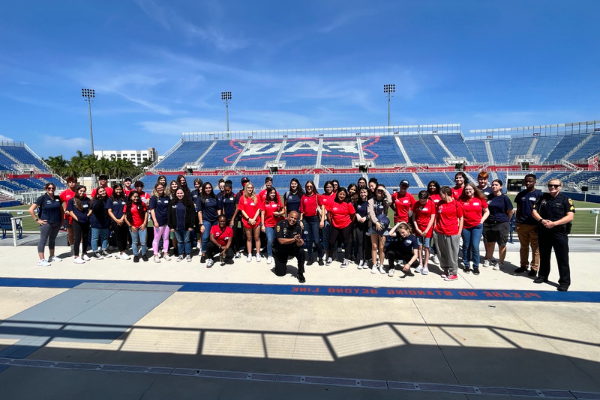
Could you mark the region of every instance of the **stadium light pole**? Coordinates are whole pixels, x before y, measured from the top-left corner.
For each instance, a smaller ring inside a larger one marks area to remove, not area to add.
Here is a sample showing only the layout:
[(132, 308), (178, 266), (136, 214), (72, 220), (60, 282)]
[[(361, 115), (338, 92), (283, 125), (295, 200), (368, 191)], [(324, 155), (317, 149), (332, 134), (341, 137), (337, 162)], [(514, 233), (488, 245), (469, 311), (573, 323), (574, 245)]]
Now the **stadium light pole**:
[(92, 157), (94, 154), (94, 148), (93, 135), (92, 124), (91, 103), (93, 98), (95, 98), (95, 90), (91, 89), (82, 89), (82, 97), (84, 97), (84, 101), (88, 102), (89, 119), (90, 135), (91, 147), (91, 151)]
[[(227, 132), (229, 132), (229, 124), (228, 107), (229, 101), (230, 101), (232, 97), (232, 93), (230, 92), (221, 92), (221, 99), (224, 100), (226, 107), (226, 114), (227, 128)], [(227, 136), (228, 136), (229, 139), (229, 133)]]
[(388, 98), (388, 127), (391, 126), (391, 97), (393, 97), (392, 93), (395, 93), (395, 84), (384, 84), (384, 93), (386, 93)]

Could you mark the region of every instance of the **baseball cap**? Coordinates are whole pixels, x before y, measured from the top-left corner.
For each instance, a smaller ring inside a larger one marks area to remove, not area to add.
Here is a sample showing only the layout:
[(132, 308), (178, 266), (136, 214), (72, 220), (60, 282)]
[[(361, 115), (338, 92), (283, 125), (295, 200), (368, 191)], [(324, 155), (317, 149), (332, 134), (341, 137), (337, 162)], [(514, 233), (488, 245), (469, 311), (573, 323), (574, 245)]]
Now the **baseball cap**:
[(123, 180), (125, 181), (123, 182), (128, 181), (132, 182), (132, 178), (131, 177), (127, 177)]
[(242, 187), (243, 185), (244, 187), (246, 183), (250, 182), (250, 179), (247, 177), (243, 177), (241, 180)]
[(408, 180), (403, 180), (400, 182), (400, 186), (405, 186), (409, 187), (410, 185)]

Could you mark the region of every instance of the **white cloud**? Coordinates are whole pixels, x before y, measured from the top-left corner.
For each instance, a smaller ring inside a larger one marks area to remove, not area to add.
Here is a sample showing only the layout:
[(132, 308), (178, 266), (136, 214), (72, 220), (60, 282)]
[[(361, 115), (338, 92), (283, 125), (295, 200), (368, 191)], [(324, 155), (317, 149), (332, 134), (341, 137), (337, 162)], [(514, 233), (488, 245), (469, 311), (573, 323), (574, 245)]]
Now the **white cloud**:
[(0, 141), (14, 141), (14, 139), (1, 135), (0, 136)]
[(74, 137), (76, 138), (67, 138), (59, 136), (43, 135), (41, 137), (44, 150), (43, 153), (46, 154), (58, 151), (58, 154), (62, 153), (65, 150), (71, 150), (73, 151), (80, 150), (85, 153), (89, 153), (90, 152), (86, 149), (90, 149), (90, 143), (89, 139)]

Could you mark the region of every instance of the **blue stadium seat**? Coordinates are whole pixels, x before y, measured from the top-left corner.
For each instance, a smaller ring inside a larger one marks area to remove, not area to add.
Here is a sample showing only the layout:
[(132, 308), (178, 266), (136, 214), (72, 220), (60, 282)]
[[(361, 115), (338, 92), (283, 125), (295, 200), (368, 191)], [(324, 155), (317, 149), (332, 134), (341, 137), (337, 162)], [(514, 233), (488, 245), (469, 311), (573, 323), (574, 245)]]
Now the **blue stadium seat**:
[(373, 160), (374, 164), (379, 167), (384, 166), (390, 166), (405, 165), (406, 161), (398, 145), (394, 136), (379, 136), (381, 137), (369, 138), (363, 145), (364, 156), (366, 160)]
[(473, 161), (473, 157), (466, 144), (461, 134), (445, 134), (443, 135), (439, 135), (439, 137), (451, 153), (456, 157), (463, 157), (469, 161)]
[(0, 146), (0, 148), (11, 156), (18, 160), (22, 164), (32, 164), (36, 166), (40, 171), (47, 171), (46, 167), (42, 163), (40, 159), (38, 158), (24, 147), (22, 146)]
[(319, 188), (322, 189), (325, 182), (327, 181), (331, 181), (335, 179), (339, 182), (340, 186), (347, 188), (350, 183), (357, 184), (359, 178), (363, 175), (359, 173), (354, 174), (319, 174)]
[(508, 159), (509, 164), (515, 164), (515, 156), (525, 156), (529, 149), (533, 141), (534, 137), (513, 137), (510, 142), (510, 146), (509, 150)]
[(293, 167), (297, 168), (302, 167), (315, 167), (317, 160), (319, 142), (318, 139), (291, 139), (293, 140), (288, 140), (282, 153), (280, 160), (281, 162), (285, 161), (287, 170)]
[(369, 179), (373, 177), (377, 179), (379, 183), (384, 184), (389, 190), (391, 194), (394, 188), (398, 188), (400, 181), (405, 179), (408, 180), (411, 188), (417, 187), (417, 183), (411, 173), (373, 173), (369, 175)]
[[(445, 164), (444, 158), (449, 156), (447, 152), (444, 149), (439, 143), (436, 138), (436, 135), (422, 135), (421, 137), (424, 142), (431, 153), (437, 161), (437, 164)], [(409, 155), (410, 158), (410, 152)]]
[(587, 136), (583, 134), (576, 134), (574, 135), (569, 135), (563, 136), (559, 143), (555, 147), (552, 151), (544, 161), (547, 162), (553, 162), (558, 161), (562, 159), (571, 151), (583, 141)]
[(17, 171), (11, 166), (16, 163), (2, 153), (0, 153), (0, 171)]
[(507, 164), (509, 163), (508, 159), (509, 153), (510, 139), (495, 139), (493, 140), (489, 140), (490, 146), (494, 160), (494, 164)]
[(442, 186), (454, 186), (454, 181), (449, 175), (444, 172), (421, 172), (417, 174), (425, 186), (431, 181), (434, 180), (438, 182)]
[(467, 146), (471, 153), (475, 161), (479, 163), (485, 163), (489, 162), (489, 158), (487, 152), (485, 144), (485, 140), (474, 139), (465, 141), (465, 145)]
[(444, 161), (440, 162), (429, 150), (422, 139), (421, 135), (407, 135), (405, 136), (401, 136), (400, 140), (405, 149), (408, 156), (413, 163), (418, 164), (433, 165), (437, 165), (444, 164)]
[(340, 138), (328, 138), (323, 140), (323, 146), (321, 162), (321, 166), (348, 167), (352, 167), (352, 160), (360, 160), (360, 155), (357, 146), (357, 142), (356, 138), (348, 137), (344, 137)]
[(30, 190), (17, 184), (13, 182), (6, 180), (4, 181), (0, 181), (0, 186), (10, 189), (16, 192), (19, 192), (28, 190)]
[(538, 141), (532, 153), (532, 156), (539, 156), (540, 162), (543, 162), (562, 139), (562, 136), (540, 136)]
[(245, 151), (236, 165), (236, 167), (243, 168), (260, 169), (264, 168), (266, 162), (274, 162), (281, 147), (282, 140), (253, 140), (249, 146)]
[(217, 143), (204, 158), (202, 161), (203, 163), (202, 169), (209, 169), (224, 168), (232, 165), (236, 158), (244, 147), (245, 143), (243, 142), (231, 140), (232, 141), (225, 140), (217, 141)]
[(585, 143), (582, 147), (577, 150), (568, 158), (572, 161), (587, 161), (588, 158), (600, 152), (600, 134), (594, 134), (590, 140)]
[(194, 163), (212, 144), (212, 141), (183, 141), (180, 146), (167, 157), (157, 164), (154, 168), (158, 170), (182, 170), (186, 164)]
[(45, 183), (42, 181), (38, 179), (34, 178), (14, 178), (16, 179), (11, 179), (11, 181), (20, 185), (27, 187), (28, 189), (37, 190), (43, 190)]

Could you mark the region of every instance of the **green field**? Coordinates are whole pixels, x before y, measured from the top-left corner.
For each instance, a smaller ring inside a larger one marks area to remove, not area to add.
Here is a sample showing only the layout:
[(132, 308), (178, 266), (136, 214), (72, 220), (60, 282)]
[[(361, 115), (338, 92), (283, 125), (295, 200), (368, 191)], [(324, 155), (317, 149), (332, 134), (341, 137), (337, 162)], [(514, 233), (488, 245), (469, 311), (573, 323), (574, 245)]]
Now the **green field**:
[[(573, 234), (593, 234), (595, 225), (596, 215), (590, 213), (590, 210), (579, 210), (575, 214), (572, 231)], [(23, 218), (23, 229), (26, 231), (33, 231), (38, 230), (38, 225), (31, 217)], [(30, 214), (26, 211), (29, 207), (25, 205), (19, 206), (0, 209), (2, 211), (7, 211), (12, 212), (13, 216), (17, 216), (17, 211), (23, 211), (26, 216)], [(600, 204), (578, 201), (573, 201), (577, 211), (580, 208), (593, 208), (595, 207), (600, 208)], [(393, 213), (390, 209), (389, 219), (393, 221)], [(509, 196), (513, 202), (516, 194), (512, 194)], [(152, 226), (151, 220), (148, 226)]]

